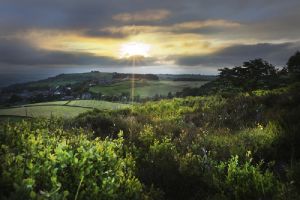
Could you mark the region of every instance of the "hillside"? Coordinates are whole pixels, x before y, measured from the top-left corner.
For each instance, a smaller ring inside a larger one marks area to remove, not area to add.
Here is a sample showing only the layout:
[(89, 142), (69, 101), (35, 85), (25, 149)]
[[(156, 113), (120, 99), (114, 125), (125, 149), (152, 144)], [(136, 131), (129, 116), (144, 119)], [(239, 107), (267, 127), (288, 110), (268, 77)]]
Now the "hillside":
[(129, 105), (118, 103), (109, 102), (96, 100), (75, 100), (71, 101), (59, 101), (49, 102), (30, 104), (26, 104), (21, 106), (17, 106), (6, 108), (0, 109), (0, 116), (5, 117), (5, 116), (16, 117), (32, 117), (36, 118), (40, 117), (44, 117), (48, 118), (53, 116), (57, 117), (70, 118), (75, 117), (80, 114), (94, 109), (105, 110), (112, 110), (124, 108), (129, 106)]
[(47, 102), (61, 100), (76, 100), (83, 99), (87, 100), (92, 99), (111, 101), (117, 101), (128, 102), (132, 100), (130, 96), (132, 91), (133, 86), (135, 90), (134, 97), (135, 101), (158, 99), (174, 96), (184, 88), (189, 87), (199, 87), (215, 78), (211, 76), (195, 75), (165, 75), (143, 74), (135, 74), (134, 77), (130, 74), (112, 73), (108, 73), (93, 71), (88, 73), (68, 74), (63, 74), (43, 80), (21, 84), (12, 85), (4, 88), (0, 91), (0, 104), (11, 105), (20, 105), (28, 103)]
[[(293, 84), (289, 86), (273, 90), (260, 90), (229, 97), (215, 96), (178, 98), (156, 102), (150, 102), (132, 107), (113, 111), (94, 110), (81, 114), (70, 121), (32, 119), (21, 122), (13, 122), (1, 126), (0, 137), (4, 154), (0, 156), (2, 173), (0, 184), (6, 196), (10, 197), (14, 195), (31, 198), (36, 197), (43, 198), (47, 196), (61, 198), (74, 199), (80, 184), (79, 197), (93, 199), (100, 196), (110, 198), (123, 199), (260, 199), (298, 199), (299, 183), (299, 135), (300, 91), (299, 84)], [(70, 102), (74, 105), (90, 105), (89, 102)], [(100, 185), (110, 189), (98, 189)], [(18, 183), (16, 190), (11, 186)]]
[[(185, 88), (194, 88), (199, 87), (208, 82), (204, 81), (169, 81), (165, 80), (161, 81), (151, 81), (139, 80), (134, 82), (134, 92), (136, 96), (140, 96), (142, 98), (153, 97), (157, 95), (166, 97), (170, 92), (174, 95), (178, 92), (182, 91)], [(103, 95), (114, 95), (118, 96), (124, 94), (128, 94), (128, 96), (131, 92), (132, 82), (130, 81), (121, 81), (123, 82), (119, 82), (105, 86), (100, 85), (94, 86), (89, 89), (90, 92), (95, 93), (95, 94), (100, 93)]]
[[(176, 200), (187, 199), (230, 200), (271, 199), (278, 200), (287, 199), (296, 200), (300, 199), (300, 103), (300, 92), (299, 71), (280, 69), (261, 59), (255, 59), (231, 69), (223, 68), (218, 78), (203, 85), (192, 79), (187, 83), (182, 80), (134, 80), (136, 92), (140, 88), (144, 93), (149, 86), (163, 91), (160, 85), (164, 84), (171, 88), (180, 88), (183, 83), (192, 85), (176, 93), (180, 98), (169, 95), (167, 99), (154, 99), (142, 103), (124, 104), (94, 100), (74, 100), (29, 104), (0, 109), (0, 139), (1, 144), (0, 165), (0, 187), (3, 191), (0, 195), (0, 199), (100, 199), (169, 199)], [(122, 92), (133, 83), (127, 78), (99, 88), (99, 92)], [(89, 88), (98, 88), (97, 83)]]

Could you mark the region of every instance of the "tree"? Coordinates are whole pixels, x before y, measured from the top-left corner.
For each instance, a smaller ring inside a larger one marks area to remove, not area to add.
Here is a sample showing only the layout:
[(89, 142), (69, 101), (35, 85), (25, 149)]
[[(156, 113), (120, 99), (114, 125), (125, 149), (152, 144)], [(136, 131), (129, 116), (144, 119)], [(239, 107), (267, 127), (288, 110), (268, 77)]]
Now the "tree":
[(222, 69), (218, 70), (220, 71), (219, 79), (228, 85), (232, 85), (236, 87), (242, 87), (245, 91), (249, 91), (261, 88), (268, 88), (272, 87), (277, 84), (278, 72), (276, 68), (271, 64), (261, 59), (254, 59), (256, 60), (251, 60), (247, 62), (244, 62), (242, 66), (238, 66), (231, 69), (227, 68)]
[(11, 103), (15, 103), (19, 102), (23, 100), (22, 97), (19, 96), (15, 94), (14, 94), (9, 98), (8, 102)]
[(298, 50), (294, 55), (290, 57), (287, 63), (288, 72), (292, 78), (299, 79), (300, 79), (300, 53)]

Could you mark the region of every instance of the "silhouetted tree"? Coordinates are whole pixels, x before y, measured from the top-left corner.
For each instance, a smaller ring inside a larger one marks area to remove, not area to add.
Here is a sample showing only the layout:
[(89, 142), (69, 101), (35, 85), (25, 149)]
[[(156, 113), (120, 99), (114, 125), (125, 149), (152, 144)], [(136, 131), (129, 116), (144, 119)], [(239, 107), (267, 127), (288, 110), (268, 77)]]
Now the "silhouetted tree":
[(15, 94), (13, 94), (8, 101), (8, 103), (14, 103), (21, 102), (23, 99), (19, 96)]
[(260, 88), (271, 88), (277, 84), (278, 76), (278, 72), (276, 68), (271, 64), (261, 59), (254, 59), (256, 60), (251, 60), (247, 62), (244, 62), (242, 66), (238, 66), (231, 69), (228, 68), (220, 69), (220, 73), (219, 78), (225, 84), (232, 85), (236, 87), (242, 87), (245, 91), (249, 91), (254, 90)]
[(279, 73), (280, 76), (284, 76), (288, 75), (288, 71), (287, 67), (283, 67), (279, 72)]
[(290, 57), (287, 63), (288, 72), (291, 77), (296, 79), (300, 79), (300, 53), (298, 50), (294, 55)]
[(173, 98), (173, 94), (170, 92), (168, 92), (167, 97), (168, 98), (170, 99)]

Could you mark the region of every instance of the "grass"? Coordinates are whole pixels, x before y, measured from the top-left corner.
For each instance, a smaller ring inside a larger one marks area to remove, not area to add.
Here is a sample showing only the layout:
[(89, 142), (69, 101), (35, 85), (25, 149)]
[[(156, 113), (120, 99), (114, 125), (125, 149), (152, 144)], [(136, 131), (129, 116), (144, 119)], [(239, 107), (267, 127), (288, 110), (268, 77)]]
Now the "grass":
[(97, 73), (98, 72), (94, 73), (89, 72), (87, 73), (81, 73), (67, 74), (63, 74), (43, 80), (30, 83), (29, 84), (28, 86), (31, 87), (46, 87), (44, 86), (54, 87), (58, 85), (64, 85), (80, 83), (85, 81), (92, 80), (110, 80), (112, 77), (112, 73), (103, 73), (105, 72)]
[(76, 116), (81, 113), (91, 110), (95, 108), (101, 110), (111, 110), (123, 108), (129, 105), (124, 104), (108, 102), (104, 101), (92, 100), (76, 100), (72, 101), (64, 101), (48, 102), (32, 104), (22, 105), (24, 106), (15, 107), (0, 109), (0, 116), (15, 117), (19, 116), (28, 117), (47, 117), (54, 116), (66, 118), (71, 118)]
[[(184, 88), (189, 87), (199, 87), (207, 82), (205, 81), (147, 81), (143, 80), (145, 81), (136, 81), (135, 84), (135, 95), (138, 95), (145, 98), (146, 97), (152, 97), (156, 95), (157, 94), (158, 95), (167, 96), (168, 92), (175, 93), (180, 91)], [(90, 92), (96, 93), (100, 93), (104, 95), (120, 95), (123, 93), (129, 93), (130, 95), (131, 91), (132, 83), (129, 81), (123, 81), (121, 82), (115, 83), (111, 85), (105, 86), (99, 86), (101, 85), (95, 86), (90, 88)]]
[(27, 118), (23, 116), (0, 116), (0, 125), (3, 123), (4, 124), (8, 122), (19, 122)]
[(27, 104), (23, 106), (29, 106), (27, 107), (32, 106), (38, 106), (53, 105), (64, 105), (68, 103), (70, 101), (55, 101), (51, 102), (43, 102), (39, 103)]
[(118, 109), (123, 108), (128, 106), (129, 105), (119, 103), (107, 102), (108, 101), (91, 100), (73, 100), (75, 101), (71, 101), (65, 105), (72, 106), (89, 107), (96, 108), (101, 110), (102, 109)]
[(13, 108), (1, 109), (0, 111), (0, 115), (5, 116), (5, 115), (12, 116), (19, 116), (38, 117), (50, 117), (51, 115), (59, 117), (68, 118), (74, 117), (81, 113), (82, 113), (92, 109), (88, 108), (74, 107), (64, 106), (34, 106), (30, 107), (21, 107)]

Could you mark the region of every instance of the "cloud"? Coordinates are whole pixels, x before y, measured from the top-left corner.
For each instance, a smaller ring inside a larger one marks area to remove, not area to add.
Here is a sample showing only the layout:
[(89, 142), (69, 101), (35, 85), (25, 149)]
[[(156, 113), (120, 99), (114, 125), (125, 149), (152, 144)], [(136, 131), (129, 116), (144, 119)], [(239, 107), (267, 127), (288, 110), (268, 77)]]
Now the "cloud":
[(44, 65), (93, 65), (91, 64), (104, 65), (117, 65), (123, 61), (114, 58), (102, 56), (98, 56), (90, 53), (75, 52), (55, 51), (39, 49), (30, 43), (25, 41), (19, 40), (14, 40), (0, 39), (0, 63), (7, 65), (30, 65), (34, 66), (39, 65), (43, 66)]
[(205, 20), (189, 21), (181, 23), (176, 24), (172, 26), (172, 29), (179, 30), (190, 30), (199, 29), (207, 27), (219, 27), (232, 28), (240, 26), (240, 23), (226, 20), (222, 19), (218, 19), (216, 20)]
[(123, 31), (115, 29), (116, 30), (105, 29), (105, 28), (103, 29), (90, 29), (83, 32), (83, 35), (88, 37), (92, 37), (109, 38), (125, 38), (130, 35), (124, 31)]
[(280, 0), (254, 0), (250, 1), (230, 0), (225, 1), (211, 0), (188, 0), (184, 1), (180, 0), (155, 0), (147, 1), (125, 0), (120, 1), (92, 0), (87, 1), (77, 0), (47, 0), (43, 1), (35, 0), (26, 0), (22, 1), (16, 0), (1, 0), (0, 17), (0, 22), (1, 32), (8, 32), (12, 31), (36, 28), (73, 29), (99, 29), (113, 25), (118, 25), (123, 22), (125, 23), (137, 21), (141, 21), (147, 23), (156, 20), (165, 25), (181, 23), (198, 20), (203, 21), (213, 19), (221, 19), (229, 21), (238, 21), (254, 23), (265, 20), (267, 21), (273, 18), (288, 20), (294, 18), (299, 19), (299, 8), (300, 2), (297, 0), (284, 1)]
[[(85, 66), (89, 65), (106, 67), (113, 66), (131, 66), (132, 62), (131, 58), (124, 58), (120, 59), (106, 56), (99, 56), (91, 53), (79, 52), (58, 51), (41, 49), (36, 47), (32, 44), (28, 42), (21, 40), (16, 40), (0, 39), (0, 70), (2, 67), (2, 70), (8, 66), (14, 67), (23, 66), (63, 66), (65, 67), (70, 66)], [(147, 57), (147, 58), (139, 56), (136, 60), (140, 64), (145, 66), (153, 64), (156, 62), (156, 58)], [(11, 69), (7, 69), (8, 72)]]
[[(223, 1), (215, 0), (153, 0), (149, 1), (143, 0), (113, 0), (109, 1), (103, 0), (50, 0), (1, 0), (0, 15), (0, 62), (9, 65), (49, 65), (53, 66), (60, 65), (84, 65), (95, 64), (120, 66), (127, 63), (113, 57), (121, 44), (133, 40), (144, 40), (145, 43), (149, 42), (155, 49), (154, 55), (160, 58), (161, 63), (165, 62), (164, 58), (168, 57), (176, 60), (178, 65), (197, 66), (201, 65), (210, 66), (239, 65), (243, 61), (257, 57), (261, 57), (275, 64), (283, 65), (287, 58), (299, 47), (291, 43), (300, 40), (300, 26), (296, 26), (300, 19), (300, 0), (294, 0), (285, 1), (279, 0), (254, 0), (250, 1), (230, 0)], [(155, 59), (144, 60), (150, 63)], [(203, 55), (197, 55), (198, 49)], [(258, 43), (254, 45), (246, 45), (250, 43)], [(25, 42), (26, 39), (35, 43)], [(44, 48), (61, 50), (46, 50)], [(39, 34), (28, 34), (32, 32)], [(50, 34), (45, 33), (49, 30)]]
[(257, 58), (261, 58), (266, 60), (274, 64), (282, 66), (286, 63), (289, 57), (295, 53), (300, 48), (300, 44), (286, 43), (276, 44), (264, 43), (259, 44), (247, 45), (236, 45), (228, 47), (211, 54), (207, 55), (201, 55), (183, 56), (175, 58), (178, 65), (191, 66), (197, 66), (201, 65), (206, 66), (210, 66), (218, 68), (227, 66), (231, 66), (240, 65), (242, 62)]
[(143, 27), (151, 27), (153, 31), (171, 31), (179, 34), (183, 32), (191, 33), (213, 37), (225, 40), (229, 40), (250, 39), (262, 42), (269, 42), (272, 40), (285, 39), (286, 41), (292, 39), (299, 39), (300, 31), (300, 26), (296, 25), (300, 18), (300, 1), (296, 0), (283, 1), (281, 0), (254, 0), (250, 1), (230, 0), (225, 1), (211, 0), (188, 0), (184, 1), (180, 0), (156, 0), (146, 1), (128, 0), (117, 1), (93, 0), (86, 1), (78, 0), (47, 0), (43, 1), (35, 0), (1, 0), (0, 15), (0, 36), (9, 36), (29, 30), (54, 29), (64, 31), (73, 31), (79, 34), (83, 33), (86, 37), (119, 38), (129, 37), (131, 33), (125, 34), (120, 31), (112, 33), (106, 30), (108, 27), (120, 27), (132, 24), (134, 23)]
[(236, 28), (242, 25), (237, 22), (230, 21), (219, 19), (214, 20), (205, 20), (189, 21), (175, 24), (171, 24), (167, 26), (163, 25), (134, 25), (114, 26), (110, 26), (102, 29), (97, 32), (101, 36), (107, 34), (107, 35), (124, 37), (136, 34), (155, 33), (193, 33), (202, 32), (203, 34), (207, 34), (211, 32), (218, 31), (218, 32), (228, 28)]
[(167, 10), (162, 9), (158, 9), (156, 10), (148, 10), (140, 11), (132, 13), (123, 13), (113, 16), (113, 19), (118, 21), (125, 22), (134, 22), (153, 21), (157, 21), (165, 19), (171, 15), (171, 12)]

